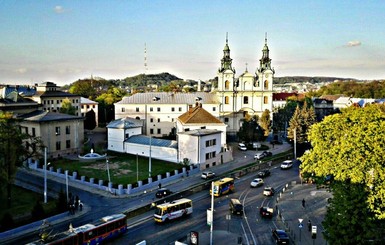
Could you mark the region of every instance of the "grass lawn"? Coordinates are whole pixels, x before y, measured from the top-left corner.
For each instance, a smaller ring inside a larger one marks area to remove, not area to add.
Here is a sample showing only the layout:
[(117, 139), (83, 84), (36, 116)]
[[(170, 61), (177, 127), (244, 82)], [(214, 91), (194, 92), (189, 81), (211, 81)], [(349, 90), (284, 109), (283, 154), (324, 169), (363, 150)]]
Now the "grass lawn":
[[(128, 154), (112, 153), (108, 152), (108, 163), (111, 182), (115, 184), (133, 184), (137, 182), (137, 180), (147, 180), (149, 176), (149, 158)], [(106, 160), (88, 161), (62, 159), (60, 160), (52, 160), (50, 165), (56, 169), (61, 168), (63, 172), (68, 169), (70, 174), (77, 172), (79, 176), (86, 176), (87, 179), (94, 178), (100, 180), (104, 180), (104, 184), (108, 182), (108, 176)], [(176, 169), (184, 167), (180, 164), (173, 163), (155, 159), (151, 159), (151, 175), (156, 179), (157, 175), (161, 174), (165, 175), (166, 172), (172, 172)]]
[[(9, 209), (7, 206), (6, 198), (0, 202), (0, 219), (2, 219), (5, 213), (12, 214), (13, 220), (16, 224), (16, 226), (25, 224), (30, 222), (29, 218), (31, 217), (31, 213), (37, 201), (40, 201), (44, 209), (45, 214), (53, 214), (56, 209), (56, 202), (49, 198), (47, 204), (43, 204), (44, 200), (43, 194), (36, 193), (29, 190), (24, 189), (17, 186), (13, 186), (11, 194), (12, 197), (11, 202), (11, 206)], [(10, 228), (9, 226), (5, 228)]]

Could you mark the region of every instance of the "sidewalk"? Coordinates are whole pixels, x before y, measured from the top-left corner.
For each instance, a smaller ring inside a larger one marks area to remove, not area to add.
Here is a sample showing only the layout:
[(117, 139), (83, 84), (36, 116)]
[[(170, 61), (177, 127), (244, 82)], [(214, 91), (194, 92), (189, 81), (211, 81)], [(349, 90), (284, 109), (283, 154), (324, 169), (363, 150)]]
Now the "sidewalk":
[[(295, 245), (296, 244), (301, 244), (305, 245), (309, 244), (318, 245), (322, 245), (327, 244), (322, 233), (324, 229), (322, 225), (327, 209), (327, 201), (333, 194), (325, 189), (317, 189), (316, 185), (310, 184), (291, 183), (284, 191), (279, 194), (276, 205), (278, 210), (278, 215), (277, 220), (280, 228), (285, 229), (289, 234)], [(316, 239), (312, 239), (312, 233), (308, 228), (308, 223), (309, 219), (312, 227), (316, 225)], [(300, 226), (299, 219), (302, 219), (302, 229)], [(305, 200), (305, 207), (302, 206), (302, 200)]]

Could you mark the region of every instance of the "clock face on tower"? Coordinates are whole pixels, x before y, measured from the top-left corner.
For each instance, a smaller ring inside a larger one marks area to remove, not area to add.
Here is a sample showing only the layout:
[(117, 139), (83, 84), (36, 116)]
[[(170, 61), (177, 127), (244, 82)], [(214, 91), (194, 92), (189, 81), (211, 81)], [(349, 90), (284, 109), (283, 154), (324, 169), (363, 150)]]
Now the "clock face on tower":
[(267, 79), (269, 75), (267, 74), (265, 76)]

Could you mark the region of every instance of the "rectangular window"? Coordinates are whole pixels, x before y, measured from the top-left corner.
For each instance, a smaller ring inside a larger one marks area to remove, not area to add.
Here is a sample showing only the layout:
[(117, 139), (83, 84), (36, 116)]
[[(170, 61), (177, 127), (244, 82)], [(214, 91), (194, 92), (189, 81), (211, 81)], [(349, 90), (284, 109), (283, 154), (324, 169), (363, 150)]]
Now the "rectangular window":
[(175, 110), (174, 106), (173, 108), (172, 106), (171, 111), (174, 112)]
[(150, 129), (150, 134), (154, 134), (154, 129)]
[(161, 110), (159, 106), (157, 109), (157, 112), (160, 112)]
[(59, 104), (59, 100), (58, 99), (56, 103)]
[(153, 107), (150, 107), (150, 112), (153, 112)]
[(206, 147), (208, 147), (216, 145), (216, 139), (214, 139), (206, 141)]
[(56, 150), (61, 150), (61, 143), (62, 142), (58, 141), (56, 143)]
[(157, 121), (160, 122), (160, 118), (158, 118)]
[(70, 126), (66, 126), (66, 134), (70, 134)]
[(125, 108), (123, 106), (121, 109), (121, 112), (125, 112)]
[(71, 148), (71, 141), (70, 140), (66, 140), (66, 146), (67, 150), (69, 148)]
[(32, 136), (34, 136), (35, 138), (36, 134), (36, 129), (34, 128), (32, 128)]
[(182, 107), (179, 107), (179, 112), (183, 111), (182, 110)]
[(224, 118), (224, 122), (227, 123), (229, 122), (229, 118), (225, 117), (227, 118)]
[(206, 153), (206, 160), (208, 160), (214, 158), (216, 154), (215, 151), (214, 152)]
[(139, 112), (139, 107), (136, 107), (136, 112)]
[(55, 127), (55, 133), (56, 135), (60, 135), (60, 127)]
[(157, 130), (158, 135), (159, 134), (161, 134), (161, 129), (159, 127)]
[(153, 122), (153, 118), (150, 118), (150, 122), (152, 123)]
[(266, 96), (264, 96), (264, 104), (268, 104), (268, 97)]
[(214, 108), (211, 110), (216, 111), (216, 107), (212, 107)]

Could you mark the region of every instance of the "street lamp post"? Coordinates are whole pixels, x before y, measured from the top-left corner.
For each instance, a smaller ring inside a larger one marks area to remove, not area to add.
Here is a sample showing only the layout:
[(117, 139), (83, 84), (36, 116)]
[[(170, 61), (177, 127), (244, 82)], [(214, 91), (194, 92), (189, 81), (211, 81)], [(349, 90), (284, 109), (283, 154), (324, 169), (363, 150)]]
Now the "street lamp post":
[(109, 168), (109, 162), (107, 156), (106, 157), (106, 165), (108, 177), (109, 184), (111, 182)]
[(149, 144), (150, 142), (149, 147), (149, 178), (151, 178), (151, 148), (152, 140), (152, 136), (150, 136)]
[(44, 203), (47, 203), (47, 149), (45, 146), (44, 157)]

